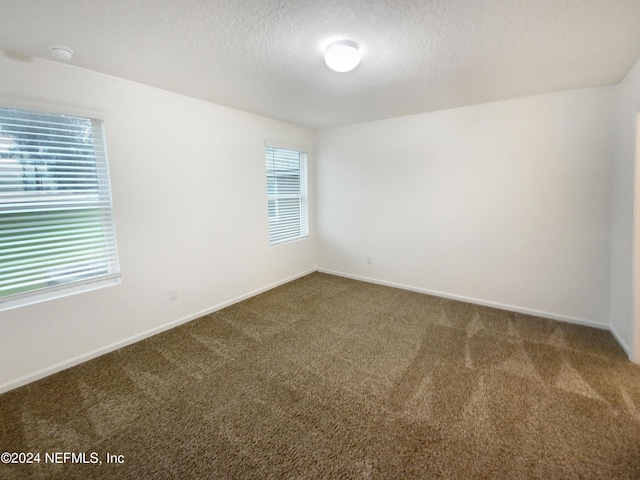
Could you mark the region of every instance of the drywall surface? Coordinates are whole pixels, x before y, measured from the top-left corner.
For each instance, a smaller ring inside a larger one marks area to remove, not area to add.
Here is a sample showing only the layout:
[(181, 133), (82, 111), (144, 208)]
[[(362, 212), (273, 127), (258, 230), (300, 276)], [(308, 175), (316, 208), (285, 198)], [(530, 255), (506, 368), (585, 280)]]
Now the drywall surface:
[(607, 328), (609, 321), (609, 277), (611, 202), (611, 167), (615, 86), (592, 89), (577, 90), (335, 128), (320, 130), (316, 142), (316, 167), (318, 262), (320, 269), (464, 299)]
[(633, 341), (633, 287), (632, 283), (633, 261), (633, 235), (634, 179), (636, 159), (636, 117), (640, 110), (640, 61), (634, 67), (617, 87), (615, 133), (615, 150), (613, 172), (612, 221), (611, 230), (612, 234), (611, 279), (611, 325), (618, 338), (630, 352), (636, 349), (638, 356), (635, 361), (640, 362), (640, 331), (636, 332), (636, 342)]
[[(269, 247), (264, 150), (265, 140), (313, 148), (314, 134), (311, 130), (249, 114), (153, 88), (53, 62), (11, 56), (0, 52), (0, 98), (4, 105), (38, 106), (63, 113), (92, 112), (104, 117), (122, 278), (120, 285), (0, 313), (0, 388), (9, 388), (127, 342), (315, 269), (313, 230), (310, 239)], [(170, 302), (168, 289), (178, 289), (179, 299)]]
[[(36, 56), (49, 55), (46, 46), (55, 39), (79, 46), (72, 63), (83, 67), (308, 127), (335, 126), (568, 89), (608, 85), (619, 82), (640, 55), (640, 3), (636, 0), (292, 0), (285, 1), (229, 0), (97, 1), (5, 0), (0, 17), (0, 44), (10, 50)], [(328, 44), (344, 37), (359, 43), (363, 60), (349, 75), (336, 75), (322, 61)]]

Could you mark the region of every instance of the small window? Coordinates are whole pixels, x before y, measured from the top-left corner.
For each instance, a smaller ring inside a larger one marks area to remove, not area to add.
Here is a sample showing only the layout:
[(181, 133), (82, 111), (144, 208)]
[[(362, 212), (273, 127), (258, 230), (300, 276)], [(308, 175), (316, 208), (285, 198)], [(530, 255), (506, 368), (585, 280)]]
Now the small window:
[(268, 201), (269, 233), (270, 245), (308, 237), (308, 202), (306, 169), (307, 155), (304, 151), (266, 146), (267, 187)]
[(0, 310), (19, 305), (68, 294), (68, 288), (110, 279), (117, 281), (119, 271), (107, 160), (102, 122), (94, 119), (56, 114), (0, 108)]

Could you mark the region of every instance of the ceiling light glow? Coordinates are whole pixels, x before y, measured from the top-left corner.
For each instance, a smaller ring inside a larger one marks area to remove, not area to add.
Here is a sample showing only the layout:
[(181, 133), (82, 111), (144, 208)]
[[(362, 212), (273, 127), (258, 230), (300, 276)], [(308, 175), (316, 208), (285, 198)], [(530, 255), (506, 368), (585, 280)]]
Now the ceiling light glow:
[(359, 64), (361, 57), (358, 45), (356, 42), (348, 40), (342, 40), (333, 43), (328, 46), (326, 51), (325, 60), (328, 67), (337, 72), (347, 72), (354, 69)]

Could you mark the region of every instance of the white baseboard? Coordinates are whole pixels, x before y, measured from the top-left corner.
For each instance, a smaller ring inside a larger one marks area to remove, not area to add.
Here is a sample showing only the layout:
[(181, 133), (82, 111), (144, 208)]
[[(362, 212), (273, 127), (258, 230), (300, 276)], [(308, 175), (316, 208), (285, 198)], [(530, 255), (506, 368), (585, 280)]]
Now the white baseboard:
[(587, 326), (600, 329), (610, 329), (609, 325), (579, 318), (575, 317), (558, 314), (494, 302), (431, 290), (393, 282), (331, 270), (322, 268), (317, 268), (319, 272), (330, 274), (352, 279), (401, 289), (469, 303), (510, 311), (560, 321)]
[(75, 357), (7, 382), (0, 384), (0, 394), (7, 392), (72, 367), (153, 336), (232, 305), (312, 273), (317, 270), (314, 268), (250, 292), (219, 304), (162, 325)]
[(618, 333), (614, 326), (610, 326), (609, 329), (611, 333), (623, 349), (627, 355), (630, 360), (632, 360), (631, 350), (628, 345)]
[(135, 343), (237, 303), (307, 275), (316, 271), (352, 279), (441, 297), (540, 317), (602, 329), (608, 329), (627, 354), (631, 355), (629, 348), (612, 326), (579, 318), (519, 307), (436, 291), (388, 281), (381, 280), (322, 268), (314, 268), (263, 287), (208, 308), (127, 338), (23, 376), (0, 385), (0, 394), (33, 382), (106, 354)]

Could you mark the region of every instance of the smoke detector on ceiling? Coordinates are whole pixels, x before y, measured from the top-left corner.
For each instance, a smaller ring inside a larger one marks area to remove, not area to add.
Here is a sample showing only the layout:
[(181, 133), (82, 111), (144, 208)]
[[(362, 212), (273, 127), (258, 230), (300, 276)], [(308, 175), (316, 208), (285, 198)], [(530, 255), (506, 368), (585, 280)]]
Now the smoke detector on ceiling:
[(51, 53), (56, 59), (61, 60), (67, 61), (71, 59), (74, 53), (74, 52), (71, 48), (63, 46), (51, 46), (49, 48)]

